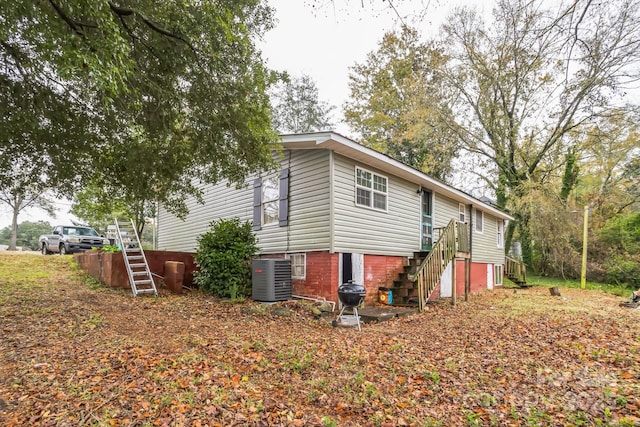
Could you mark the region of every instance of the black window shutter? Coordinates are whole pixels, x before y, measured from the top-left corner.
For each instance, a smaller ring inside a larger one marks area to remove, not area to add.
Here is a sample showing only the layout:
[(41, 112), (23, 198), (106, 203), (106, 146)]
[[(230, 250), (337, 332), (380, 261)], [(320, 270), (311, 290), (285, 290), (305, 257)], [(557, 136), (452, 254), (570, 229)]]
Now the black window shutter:
[(261, 207), (261, 185), (262, 181), (261, 178), (256, 178), (253, 183), (253, 230), (256, 231), (261, 229), (262, 210)]
[(289, 203), (288, 199), (289, 195), (289, 169), (288, 168), (281, 170), (280, 174), (279, 185), (279, 226), (288, 226), (288, 209)]

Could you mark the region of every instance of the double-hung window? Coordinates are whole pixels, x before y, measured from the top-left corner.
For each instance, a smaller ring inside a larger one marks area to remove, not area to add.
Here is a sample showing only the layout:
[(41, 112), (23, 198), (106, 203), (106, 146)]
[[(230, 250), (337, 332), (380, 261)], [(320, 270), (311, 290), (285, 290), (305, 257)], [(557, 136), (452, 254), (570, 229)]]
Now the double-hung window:
[(262, 194), (262, 225), (277, 224), (279, 219), (279, 176), (271, 176), (263, 179), (261, 188)]
[(356, 167), (356, 205), (384, 211), (387, 211), (388, 189), (388, 181), (386, 177), (374, 173), (358, 167)]
[(499, 248), (503, 248), (504, 246), (504, 224), (502, 220), (497, 218), (496, 222), (497, 228), (497, 247)]
[(460, 203), (459, 206), (459, 222), (465, 223), (466, 221), (466, 207), (465, 205)]
[(306, 275), (306, 253), (296, 253), (287, 255), (287, 257), (291, 263), (291, 269), (292, 277), (298, 279), (305, 279)]

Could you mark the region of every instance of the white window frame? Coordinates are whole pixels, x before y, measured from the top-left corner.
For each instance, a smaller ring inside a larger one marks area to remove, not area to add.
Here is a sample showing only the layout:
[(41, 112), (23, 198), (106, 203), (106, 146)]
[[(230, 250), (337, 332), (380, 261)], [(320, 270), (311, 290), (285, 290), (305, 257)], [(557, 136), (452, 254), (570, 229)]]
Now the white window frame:
[[(388, 212), (389, 198), (388, 194), (389, 192), (389, 181), (387, 176), (375, 173), (362, 167), (356, 166), (354, 174), (355, 175), (355, 179), (354, 202), (356, 206), (363, 207), (378, 211), (384, 212)], [(371, 175), (370, 186), (361, 185), (358, 181), (358, 172), (360, 171)], [(369, 204), (359, 203), (358, 200), (358, 190), (361, 190), (369, 192)], [(374, 206), (374, 199), (376, 194), (385, 196), (385, 205), (384, 209)], [(375, 188), (376, 177), (384, 180), (385, 191), (382, 191)]]
[[(288, 254), (287, 253), (285, 258), (291, 260), (291, 270), (292, 278), (299, 279), (306, 279), (306, 253), (292, 253)], [(298, 273), (297, 267), (302, 269), (302, 274), (295, 274)]]
[(502, 264), (495, 264), (494, 267), (494, 285), (499, 286), (503, 285), (503, 268), (504, 268)]
[(463, 223), (466, 223), (466, 205), (459, 203), (459, 211), (458, 220)]
[[(279, 211), (280, 189), (280, 182), (279, 175), (271, 175), (263, 178), (261, 185), (261, 212), (262, 226), (275, 226), (279, 224)], [(265, 188), (267, 188), (266, 183), (272, 180), (275, 182), (275, 191), (276, 197), (269, 198), (265, 198)], [(274, 204), (276, 209), (276, 214), (274, 219), (265, 215), (265, 211), (267, 204)], [(266, 219), (270, 219), (269, 223)]]
[[(476, 208), (475, 212), (474, 231), (479, 234), (483, 234), (484, 230), (484, 212)], [(480, 222), (478, 219), (480, 216)]]
[(500, 248), (504, 248), (504, 224), (503, 220), (499, 219), (496, 219), (497, 235), (497, 247)]

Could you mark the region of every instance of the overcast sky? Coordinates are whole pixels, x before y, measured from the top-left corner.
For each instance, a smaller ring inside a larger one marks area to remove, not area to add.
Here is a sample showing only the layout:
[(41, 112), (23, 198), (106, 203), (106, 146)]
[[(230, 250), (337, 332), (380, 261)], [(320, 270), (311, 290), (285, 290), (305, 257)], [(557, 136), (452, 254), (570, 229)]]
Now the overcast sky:
[(342, 106), (349, 96), (348, 80), (349, 68), (356, 64), (365, 62), (367, 54), (376, 49), (385, 32), (400, 28), (401, 23), (399, 16), (408, 24), (417, 27), (423, 35), (430, 36), (435, 33), (453, 5), (466, 3), (489, 9), (493, 1), (453, 0), (448, 1), (434, 0), (403, 0), (393, 2), (397, 9), (389, 8), (389, 1), (377, 0), (268, 0), (276, 10), (277, 23), (275, 29), (268, 33), (260, 46), (271, 68), (278, 70), (285, 70), (297, 77), (304, 73), (311, 76), (316, 82), (321, 100), (336, 106), (335, 120), (335, 130), (349, 136), (348, 128), (340, 122), (342, 115)]
[[(349, 137), (348, 128), (339, 122), (342, 116), (342, 106), (349, 96), (348, 81), (349, 67), (365, 61), (368, 53), (376, 49), (385, 32), (396, 29), (401, 25), (397, 16), (402, 16), (406, 23), (416, 26), (425, 36), (434, 34), (452, 6), (456, 4), (474, 4), (478, 7), (490, 9), (493, 0), (408, 0), (396, 1), (397, 12), (388, 7), (389, 2), (380, 0), (268, 0), (276, 10), (277, 25), (258, 44), (271, 69), (286, 71), (297, 77), (304, 73), (312, 77), (316, 82), (321, 100), (336, 106), (334, 121), (336, 125), (335, 130)], [(17, 222), (45, 220), (51, 223), (69, 223), (74, 217), (69, 214), (70, 201), (58, 201), (58, 216), (52, 219), (39, 209), (23, 210)], [(0, 208), (0, 229), (11, 224), (11, 212), (4, 203)]]

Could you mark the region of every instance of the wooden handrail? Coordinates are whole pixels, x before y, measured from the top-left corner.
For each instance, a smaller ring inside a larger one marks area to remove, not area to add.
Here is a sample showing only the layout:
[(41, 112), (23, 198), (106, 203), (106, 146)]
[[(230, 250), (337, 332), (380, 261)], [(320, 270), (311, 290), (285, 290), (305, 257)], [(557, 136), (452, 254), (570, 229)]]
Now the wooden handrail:
[(449, 262), (455, 258), (458, 252), (469, 253), (469, 236), (466, 224), (451, 220), (441, 233), (438, 239), (427, 256), (422, 262), (413, 276), (413, 280), (418, 283), (419, 306), (419, 310), (423, 311), (429, 298), (440, 280), (442, 274)]
[(506, 256), (505, 259), (505, 275), (511, 280), (518, 285), (526, 283), (526, 265), (520, 261), (514, 258)]

